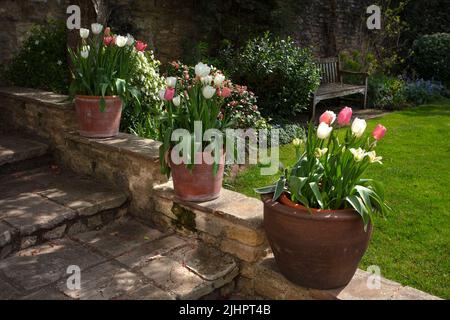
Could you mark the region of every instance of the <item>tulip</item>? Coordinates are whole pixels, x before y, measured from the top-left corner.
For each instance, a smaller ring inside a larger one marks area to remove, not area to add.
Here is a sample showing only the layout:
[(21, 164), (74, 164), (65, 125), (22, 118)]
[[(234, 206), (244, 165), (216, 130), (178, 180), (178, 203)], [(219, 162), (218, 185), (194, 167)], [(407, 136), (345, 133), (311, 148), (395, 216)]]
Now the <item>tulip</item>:
[(135, 47), (137, 51), (142, 52), (145, 50), (148, 45), (145, 43), (141, 41), (136, 41), (135, 46)]
[(203, 88), (202, 93), (205, 99), (211, 99), (214, 95), (216, 91), (216, 89), (209, 85), (208, 85)]
[(175, 93), (175, 89), (173, 88), (168, 88), (165, 90), (164, 99), (169, 101), (173, 99)]
[(111, 32), (111, 31), (110, 27), (106, 27), (108, 28), (105, 28), (104, 32), (104, 36), (109, 36)]
[(354, 135), (359, 138), (360, 137), (362, 136), (365, 130), (367, 125), (365, 120), (363, 119), (355, 118), (352, 124), (351, 129)]
[(195, 72), (196, 76), (200, 78), (205, 77), (209, 75), (211, 70), (207, 65), (202, 63), (203, 62), (199, 62), (195, 67)]
[(226, 98), (230, 96), (231, 94), (231, 89), (227, 87), (224, 87), (221, 91), (220, 89), (219, 95), (224, 98)]
[(315, 150), (315, 154), (316, 158), (320, 158), (327, 153), (328, 149), (329, 148), (322, 148), (324, 149), (316, 148)]
[(179, 96), (175, 96), (177, 97), (174, 97), (172, 101), (175, 106), (178, 107), (180, 106), (181, 102), (181, 97)]
[(103, 25), (102, 25), (98, 23), (92, 23), (91, 26), (92, 33), (96, 35), (101, 33), (102, 29), (103, 29)]
[(87, 39), (89, 35), (89, 29), (84, 28), (80, 28), (80, 37), (83, 39)]
[(363, 160), (366, 155), (366, 153), (363, 149), (359, 148), (358, 149), (350, 148), (349, 150), (353, 155), (356, 162), (359, 162)]
[(84, 59), (88, 58), (89, 54), (89, 50), (87, 49), (85, 49), (80, 52), (80, 53), (83, 59), (84, 57)]
[(366, 155), (368, 156), (370, 164), (371, 163), (377, 163), (382, 164), (381, 159), (382, 161), (382, 157), (380, 156), (376, 156), (376, 152), (374, 151), (369, 151), (371, 152), (367, 152)]
[(132, 46), (134, 44), (135, 40), (133, 36), (129, 34), (127, 34), (127, 40), (126, 45), (128, 46)]
[(317, 131), (317, 135), (319, 139), (325, 139), (329, 137), (331, 133), (332, 129), (327, 123), (323, 122), (319, 124)]
[(208, 75), (206, 76), (200, 78), (202, 79), (200, 79), (203, 85), (210, 85), (213, 80), (212, 76)]
[(300, 146), (303, 142), (303, 140), (298, 138), (294, 138), (292, 141), (292, 144), (295, 146)]
[(385, 136), (387, 129), (383, 125), (379, 124), (377, 124), (377, 125), (374, 129), (372, 133), (372, 135), (376, 140), (380, 140)]
[(214, 84), (216, 87), (220, 87), (224, 81), (225, 80), (225, 76), (219, 73), (217, 73), (214, 78)]
[(321, 123), (323, 122), (329, 125), (330, 125), (334, 122), (336, 118), (336, 114), (332, 111), (327, 110), (321, 115), (319, 119), (319, 123)]
[(165, 100), (165, 89), (161, 89), (160, 91), (159, 89), (158, 95), (161, 100)]
[(345, 126), (349, 124), (350, 124), (351, 119), (352, 115), (352, 109), (348, 107), (344, 107), (339, 113), (337, 118), (339, 126)]
[(174, 88), (175, 87), (177, 82), (177, 78), (175, 77), (167, 77), (166, 80), (166, 85), (171, 88)]
[(106, 46), (110, 46), (108, 45), (113, 44), (115, 43), (115, 41), (114, 37), (110, 36), (105, 36), (107, 37), (104, 37), (103, 41)]
[(124, 47), (127, 43), (127, 37), (121, 36), (120, 35), (116, 37), (116, 45), (119, 47)]

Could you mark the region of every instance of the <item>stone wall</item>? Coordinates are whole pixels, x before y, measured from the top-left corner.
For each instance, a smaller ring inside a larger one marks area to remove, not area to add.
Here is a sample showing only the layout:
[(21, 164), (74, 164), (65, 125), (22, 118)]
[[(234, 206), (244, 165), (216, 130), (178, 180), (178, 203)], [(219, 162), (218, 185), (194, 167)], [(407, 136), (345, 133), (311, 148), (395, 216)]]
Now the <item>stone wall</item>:
[[(149, 43), (154, 49), (157, 57), (164, 62), (186, 56), (199, 41), (207, 41), (213, 49), (224, 37), (239, 46), (249, 37), (267, 30), (271, 30), (282, 35), (291, 35), (299, 44), (311, 46), (316, 56), (331, 56), (344, 49), (359, 49), (367, 38), (364, 22), (365, 10), (370, 1), (366, 0), (273, 0), (260, 1), (252, 0), (242, 2), (235, 0), (212, 1), (160, 0), (117, 0), (108, 2), (109, 24), (122, 33), (128, 32)], [(82, 25), (87, 26), (91, 22), (93, 9), (90, 0), (34, 0), (26, 1), (0, 0), (0, 38), (2, 45), (0, 49), (0, 62), (10, 59), (20, 45), (33, 23), (43, 22), (46, 18), (66, 19), (65, 10), (69, 4), (80, 4), (82, 9)]]

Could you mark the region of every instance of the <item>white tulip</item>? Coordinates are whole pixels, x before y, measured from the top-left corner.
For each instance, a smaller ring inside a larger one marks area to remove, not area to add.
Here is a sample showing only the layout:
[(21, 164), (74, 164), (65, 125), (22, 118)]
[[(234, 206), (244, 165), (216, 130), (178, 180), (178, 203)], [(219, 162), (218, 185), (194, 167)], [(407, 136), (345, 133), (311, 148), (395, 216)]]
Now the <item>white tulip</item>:
[(92, 33), (96, 35), (101, 33), (102, 29), (103, 29), (103, 25), (102, 25), (98, 23), (92, 23), (91, 26)]
[(127, 37), (121, 36), (120, 35), (116, 37), (116, 45), (119, 47), (124, 47), (127, 43), (127, 39), (128, 41)]
[(126, 45), (128, 46), (132, 46), (134, 44), (135, 40), (133, 36), (129, 34), (127, 34), (127, 41)]
[(361, 137), (363, 134), (365, 130), (367, 125), (365, 120), (363, 119), (355, 118), (352, 124), (351, 129), (353, 134), (357, 137)]
[(225, 80), (225, 76), (219, 73), (215, 75), (214, 80), (214, 85), (218, 87), (220, 87), (224, 81)]
[(83, 39), (87, 39), (89, 35), (89, 31), (90, 33), (89, 29), (84, 28), (80, 28), (80, 37)]
[(177, 82), (177, 78), (175, 77), (167, 77), (166, 80), (166, 85), (169, 87), (173, 88), (175, 87)]
[(371, 152), (367, 152), (366, 154), (369, 158), (370, 163), (376, 163), (374, 162), (381, 164), (383, 163), (381, 162), (382, 158), (381, 156), (377, 156), (375, 151), (369, 151)]
[(208, 75), (209, 76), (202, 77), (201, 80), (202, 84), (205, 85), (211, 85), (211, 84), (213, 80), (212, 76)]
[(89, 54), (90, 48), (89, 46), (83, 46), (81, 51), (80, 53), (83, 59), (84, 57), (84, 59), (88, 58)]
[(179, 96), (177, 96), (172, 99), (173, 104), (177, 107), (179, 107), (181, 103), (181, 97)]
[(325, 139), (329, 137), (331, 133), (332, 129), (329, 125), (324, 122), (323, 122), (319, 124), (317, 131), (317, 135), (319, 139)]
[(201, 62), (199, 62), (195, 67), (195, 72), (196, 76), (200, 77), (201, 78), (209, 75), (211, 68), (205, 64), (204, 64)]
[(217, 90), (213, 87), (209, 85), (207, 85), (202, 89), (202, 93), (206, 100), (207, 99), (211, 99), (214, 95), (216, 91)]
[(329, 148), (322, 148), (324, 149), (316, 148), (315, 151), (315, 156), (318, 158), (320, 158), (327, 153), (328, 149)]
[(161, 89), (160, 91), (159, 89), (158, 95), (161, 100), (165, 100), (165, 89)]
[(363, 160), (366, 155), (366, 154), (365, 150), (361, 149), (362, 148), (354, 149), (355, 148), (350, 148), (349, 150), (353, 155), (356, 162), (359, 162)]

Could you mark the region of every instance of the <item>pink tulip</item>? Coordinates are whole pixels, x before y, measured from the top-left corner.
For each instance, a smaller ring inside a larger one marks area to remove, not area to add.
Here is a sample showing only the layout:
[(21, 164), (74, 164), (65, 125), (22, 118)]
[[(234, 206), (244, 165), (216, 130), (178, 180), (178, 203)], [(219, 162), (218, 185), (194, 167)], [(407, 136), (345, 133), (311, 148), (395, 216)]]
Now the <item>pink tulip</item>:
[(377, 124), (377, 125), (374, 130), (373, 129), (372, 135), (376, 140), (380, 140), (385, 136), (387, 129), (383, 125), (379, 124)]
[(335, 121), (336, 117), (335, 113), (331, 111), (325, 111), (320, 117), (319, 119), (319, 123), (323, 123), (323, 122), (327, 124), (328, 125), (330, 125)]
[(167, 88), (165, 91), (164, 95), (164, 99), (169, 101), (173, 99), (175, 93), (175, 89), (173, 88)]
[(110, 36), (111, 31), (110, 27), (106, 27), (108, 28), (105, 28), (104, 33), (105, 36)]
[(345, 126), (349, 124), (350, 124), (351, 119), (352, 115), (352, 109), (348, 107), (345, 107), (339, 112), (338, 117), (338, 124), (341, 126)]
[(136, 41), (135, 47), (137, 51), (143, 52), (147, 47), (147, 44), (141, 41)]

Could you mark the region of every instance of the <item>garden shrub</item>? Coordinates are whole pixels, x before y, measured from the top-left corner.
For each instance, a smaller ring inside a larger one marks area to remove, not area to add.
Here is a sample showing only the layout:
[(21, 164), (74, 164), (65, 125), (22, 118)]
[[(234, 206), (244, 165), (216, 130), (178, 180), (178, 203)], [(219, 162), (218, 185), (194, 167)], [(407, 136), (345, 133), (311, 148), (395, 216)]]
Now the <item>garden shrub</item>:
[(139, 52), (136, 58), (137, 70), (132, 79), (132, 85), (140, 89), (141, 93), (140, 101), (142, 105), (138, 109), (134, 104), (130, 103), (124, 106), (121, 123), (121, 127), (122, 131), (130, 132), (142, 137), (154, 139), (159, 139), (158, 126), (159, 128), (158, 119), (162, 114), (161, 100), (158, 94), (159, 90), (164, 87), (164, 78), (160, 76), (159, 71), (160, 61), (155, 58), (152, 51)]
[(10, 85), (40, 89), (52, 91), (64, 94), (68, 92), (69, 80), (69, 72), (67, 60), (67, 36), (65, 23), (52, 20), (50, 20), (45, 23), (32, 27), (30, 34), (23, 44), (19, 51), (5, 68), (2, 77)]
[(386, 109), (398, 109), (407, 106), (407, 100), (405, 90), (406, 86), (406, 82), (402, 79), (398, 77), (395, 77), (382, 74), (376, 74), (369, 78), (368, 88), (369, 102), (372, 107)]
[(410, 102), (416, 105), (424, 104), (441, 98), (445, 96), (448, 96), (449, 92), (442, 83), (434, 81), (428, 80), (419, 79), (414, 81), (408, 81), (405, 90), (406, 99)]
[(276, 115), (289, 116), (306, 109), (310, 104), (310, 98), (320, 83), (320, 74), (309, 49), (298, 47), (291, 38), (282, 39), (278, 37), (274, 37), (266, 32), (263, 36), (257, 37), (248, 41), (238, 58), (238, 66), (235, 78), (249, 87), (259, 98), (261, 110), (265, 116)]
[(305, 139), (306, 135), (305, 130), (303, 126), (297, 123), (288, 121), (283, 119), (275, 119), (271, 125), (271, 129), (279, 129), (279, 141), (280, 145), (288, 144), (292, 142), (292, 140), (296, 138)]
[(412, 66), (416, 71), (420, 77), (427, 79), (432, 79), (439, 80), (447, 84), (450, 84), (450, 33), (436, 33), (429, 35), (425, 35), (414, 41), (412, 49), (412, 54), (411, 58)]

